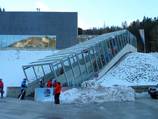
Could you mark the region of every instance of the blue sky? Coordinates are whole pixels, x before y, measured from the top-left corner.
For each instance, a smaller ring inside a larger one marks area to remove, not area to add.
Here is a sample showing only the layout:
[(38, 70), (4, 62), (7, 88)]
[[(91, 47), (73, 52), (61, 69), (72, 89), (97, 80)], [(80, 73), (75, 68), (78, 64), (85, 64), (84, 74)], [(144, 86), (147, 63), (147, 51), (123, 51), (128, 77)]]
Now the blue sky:
[(78, 26), (84, 29), (95, 27), (103, 27), (104, 25), (109, 26), (116, 25), (121, 26), (122, 21), (127, 21), (128, 25), (131, 21), (139, 19), (142, 20), (144, 16), (151, 17), (157, 17), (158, 15), (158, 0), (0, 0), (0, 7), (6, 9), (6, 11), (36, 11), (37, 7), (41, 9), (41, 11), (59, 11), (78, 12)]

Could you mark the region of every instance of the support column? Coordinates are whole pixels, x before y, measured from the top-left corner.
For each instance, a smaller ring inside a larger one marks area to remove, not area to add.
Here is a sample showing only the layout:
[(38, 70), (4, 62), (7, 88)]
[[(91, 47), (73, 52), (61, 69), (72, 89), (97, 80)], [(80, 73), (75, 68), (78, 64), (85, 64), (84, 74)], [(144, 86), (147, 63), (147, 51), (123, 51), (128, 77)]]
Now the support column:
[(25, 76), (28, 81), (29, 81), (25, 70), (25, 67), (23, 67), (23, 71)]

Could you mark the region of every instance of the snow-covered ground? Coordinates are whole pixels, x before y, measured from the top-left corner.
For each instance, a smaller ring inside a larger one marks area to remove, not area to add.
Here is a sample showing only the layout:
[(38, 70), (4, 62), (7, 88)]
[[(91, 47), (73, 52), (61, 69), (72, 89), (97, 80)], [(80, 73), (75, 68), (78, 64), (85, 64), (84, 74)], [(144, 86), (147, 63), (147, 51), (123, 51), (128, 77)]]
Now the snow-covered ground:
[(3, 50), (1, 51), (0, 52), (0, 78), (2, 78), (5, 86), (5, 93), (6, 91), (6, 87), (11, 86), (20, 86), (22, 79), (25, 77), (22, 69), (22, 65), (24, 65), (28, 64), (33, 61), (37, 61), (36, 60), (44, 57), (48, 55), (51, 55), (57, 51), (48, 50), (44, 51), (34, 51), (16, 50)]
[(98, 80), (97, 80), (95, 85), (107, 86), (118, 85), (134, 86), (139, 85), (154, 85), (158, 84), (158, 53), (151, 53), (147, 54), (143, 53), (131, 53), (122, 61), (118, 65), (108, 72), (108, 73)]
[(117, 66), (112, 69), (105, 75), (100, 78), (87, 81), (83, 82), (81, 86), (84, 89), (72, 89), (63, 93), (62, 97), (61, 95), (61, 100), (65, 103), (77, 103), (75, 102), (82, 103), (100, 102), (111, 101), (134, 101), (136, 96), (140, 98), (140, 94), (135, 94), (134, 90), (127, 86), (149, 85), (154, 85), (158, 83), (158, 53), (152, 53), (148, 54), (142, 53), (131, 53), (122, 61)]
[[(138, 85), (150, 85), (157, 84), (158, 82), (158, 53), (152, 53), (148, 54), (140, 53), (131, 53), (122, 61), (116, 66), (118, 67), (113, 67), (107, 74), (98, 79), (87, 81), (82, 84), (82, 89), (76, 89), (76, 88), (63, 92), (61, 96), (61, 101), (64, 103), (90, 103), (94, 102), (115, 101), (133, 101), (134, 99), (134, 90), (127, 86)], [(0, 51), (0, 78), (2, 78), (4, 82), (5, 87), (5, 91), (6, 91), (6, 87), (11, 86), (19, 86), (21, 82), (21, 81), (24, 77), (24, 72), (23, 74), (22, 66), (31, 62), (49, 55), (53, 55), (54, 51), (30, 51), (8, 50), (3, 50), (5, 51)], [(120, 86), (115, 86), (118, 85)]]

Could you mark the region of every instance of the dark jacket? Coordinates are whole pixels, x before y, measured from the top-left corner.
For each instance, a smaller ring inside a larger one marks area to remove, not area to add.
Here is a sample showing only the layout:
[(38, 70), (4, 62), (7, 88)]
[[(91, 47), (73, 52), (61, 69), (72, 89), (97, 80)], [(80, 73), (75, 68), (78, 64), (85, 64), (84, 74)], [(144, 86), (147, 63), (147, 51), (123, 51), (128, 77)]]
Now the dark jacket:
[(23, 80), (21, 84), (21, 89), (23, 89), (27, 88), (26, 81), (27, 80)]

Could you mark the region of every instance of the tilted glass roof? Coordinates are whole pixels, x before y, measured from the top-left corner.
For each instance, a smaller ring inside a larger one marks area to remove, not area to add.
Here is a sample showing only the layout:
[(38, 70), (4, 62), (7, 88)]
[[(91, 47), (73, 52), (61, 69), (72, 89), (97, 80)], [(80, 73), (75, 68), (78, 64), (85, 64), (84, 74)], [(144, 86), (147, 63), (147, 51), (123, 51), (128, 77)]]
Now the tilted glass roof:
[(81, 53), (82, 51), (87, 49), (91, 47), (96, 45), (98, 43), (102, 41), (108, 40), (112, 38), (116, 38), (114, 37), (122, 34), (127, 33), (129, 32), (126, 30), (122, 30), (120, 31), (113, 32), (111, 33), (107, 33), (96, 37), (86, 41), (73, 46), (59, 51), (58, 52), (51, 55), (45, 57), (34, 62), (32, 62), (29, 64), (24, 66), (26, 67), (37, 65), (42, 65), (56, 63), (60, 61), (65, 59), (66, 58), (74, 55), (75, 54)]

